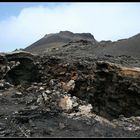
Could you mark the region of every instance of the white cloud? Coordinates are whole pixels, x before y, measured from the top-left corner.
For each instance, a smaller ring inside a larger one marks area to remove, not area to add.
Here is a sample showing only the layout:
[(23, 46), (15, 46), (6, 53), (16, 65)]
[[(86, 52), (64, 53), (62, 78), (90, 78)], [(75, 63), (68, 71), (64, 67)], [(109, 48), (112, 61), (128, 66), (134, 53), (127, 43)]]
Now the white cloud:
[(123, 4), (115, 3), (76, 3), (72, 4), (72, 3), (68, 5), (58, 6), (51, 8), (42, 6), (26, 8), (22, 9), (18, 16), (13, 16), (6, 19), (7, 20), (0, 21), (0, 51), (11, 51), (17, 48), (24, 48), (36, 41), (45, 35), (45, 34), (58, 32), (62, 30), (68, 30), (74, 32), (91, 32), (98, 41), (103, 40), (115, 40), (131, 36), (137, 34), (140, 30), (140, 4), (127, 3)]

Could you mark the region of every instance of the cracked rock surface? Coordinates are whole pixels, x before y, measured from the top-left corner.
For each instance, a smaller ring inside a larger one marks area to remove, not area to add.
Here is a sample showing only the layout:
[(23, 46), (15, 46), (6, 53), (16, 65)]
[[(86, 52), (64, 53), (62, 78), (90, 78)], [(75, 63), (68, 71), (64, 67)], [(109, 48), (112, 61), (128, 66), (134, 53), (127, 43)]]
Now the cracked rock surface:
[(0, 54), (0, 107), (0, 137), (140, 137), (140, 108), (139, 110), (140, 103), (140, 71), (139, 66), (140, 63), (137, 58), (137, 65), (133, 66), (131, 62), (136, 62), (135, 58), (124, 59), (127, 56), (115, 57), (111, 60), (109, 56), (104, 56), (104, 58), (88, 57), (74, 57), (66, 58), (57, 51), (45, 55), (39, 56), (30, 53), (19, 51), (21, 52), (15, 52), (8, 54)]

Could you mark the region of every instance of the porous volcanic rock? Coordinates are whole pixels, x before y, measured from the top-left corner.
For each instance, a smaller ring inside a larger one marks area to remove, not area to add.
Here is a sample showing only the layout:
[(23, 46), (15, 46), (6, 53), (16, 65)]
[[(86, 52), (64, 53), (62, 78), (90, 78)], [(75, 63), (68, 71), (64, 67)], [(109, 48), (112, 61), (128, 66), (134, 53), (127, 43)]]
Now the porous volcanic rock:
[[(126, 61), (125, 56), (119, 57), (106, 56), (98, 58), (78, 57), (71, 57), (66, 59), (62, 56), (48, 55), (44, 55), (40, 56), (22, 51), (14, 52), (8, 54), (1, 54), (0, 57), (0, 100), (0, 136), (3, 137), (140, 137), (139, 119), (140, 113), (139, 109), (140, 99), (140, 68), (128, 64), (130, 61), (135, 63), (135, 59), (130, 57)], [(63, 47), (67, 49), (67, 46)]]

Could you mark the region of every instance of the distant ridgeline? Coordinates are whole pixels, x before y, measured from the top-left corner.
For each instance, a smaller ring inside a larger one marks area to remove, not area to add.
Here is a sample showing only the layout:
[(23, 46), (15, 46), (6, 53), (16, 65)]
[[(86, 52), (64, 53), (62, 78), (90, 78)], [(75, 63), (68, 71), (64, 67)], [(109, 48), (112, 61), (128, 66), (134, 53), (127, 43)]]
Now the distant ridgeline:
[(126, 55), (134, 57), (140, 57), (140, 34), (138, 34), (134, 36), (127, 39), (122, 39), (113, 42), (109, 40), (110, 41), (97, 41), (91, 33), (73, 33), (69, 31), (61, 31), (58, 33), (46, 34), (44, 37), (32, 44), (23, 50), (38, 54), (42, 54), (50, 51), (53, 49), (60, 49), (64, 46), (71, 43), (71, 42), (82, 41), (86, 41), (94, 46), (98, 47), (98, 49), (91, 50), (89, 51), (93, 51), (93, 55), (95, 53), (103, 55), (111, 55), (115, 56)]

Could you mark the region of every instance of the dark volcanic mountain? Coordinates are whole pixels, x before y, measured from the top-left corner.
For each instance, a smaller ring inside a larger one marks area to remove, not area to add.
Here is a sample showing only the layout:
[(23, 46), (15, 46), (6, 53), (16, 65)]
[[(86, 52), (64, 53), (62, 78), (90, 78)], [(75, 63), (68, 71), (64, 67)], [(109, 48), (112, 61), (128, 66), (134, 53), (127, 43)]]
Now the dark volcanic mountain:
[(119, 56), (123, 55), (130, 56), (140, 58), (140, 34), (138, 34), (134, 36), (127, 39), (123, 39), (116, 41), (113, 42), (109, 40), (110, 41), (99, 41), (101, 42), (96, 41), (93, 35), (89, 33), (73, 33), (69, 31), (60, 31), (59, 33), (53, 34), (48, 34), (46, 35), (42, 38), (25, 49), (25, 51), (27, 51), (38, 54), (41, 54), (49, 52), (49, 53), (53, 51), (51, 50), (56, 50), (58, 54), (59, 52), (64, 54), (65, 52), (70, 53), (71, 53), (74, 55), (83, 55), (81, 54), (88, 56), (88, 55), (92, 56), (105, 56), (103, 55)]
[(47, 52), (53, 48), (59, 48), (68, 43), (72, 41), (84, 40), (91, 41), (93, 44), (96, 43), (96, 40), (95, 40), (93, 35), (89, 33), (73, 33), (69, 31), (60, 31), (59, 33), (53, 34), (48, 34), (46, 35), (42, 38), (36, 42), (26, 48), (25, 51), (28, 51), (34, 53), (40, 53), (38, 54), (42, 53)]
[(102, 49), (100, 53), (105, 54), (109, 54), (114, 56), (125, 55), (136, 57), (140, 57), (140, 34), (138, 34), (134, 36), (127, 39), (118, 40), (118, 41), (110, 43), (108, 43), (104, 46), (107, 46), (103, 48), (105, 49)]

